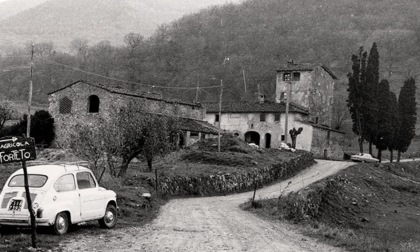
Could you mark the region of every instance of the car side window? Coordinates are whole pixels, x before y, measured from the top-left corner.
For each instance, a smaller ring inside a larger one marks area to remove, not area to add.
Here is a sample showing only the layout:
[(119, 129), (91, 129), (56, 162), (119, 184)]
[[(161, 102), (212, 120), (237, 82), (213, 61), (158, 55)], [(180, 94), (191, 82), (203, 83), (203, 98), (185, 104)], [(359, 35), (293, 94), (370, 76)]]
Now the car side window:
[(74, 177), (72, 174), (66, 174), (68, 175), (64, 175), (57, 179), (57, 180), (54, 184), (54, 189), (58, 192), (63, 192), (72, 191), (76, 189), (76, 187)]
[(79, 189), (83, 189), (94, 188), (96, 187), (96, 183), (91, 174), (92, 173), (86, 172), (80, 172), (76, 174), (77, 180), (77, 182)]

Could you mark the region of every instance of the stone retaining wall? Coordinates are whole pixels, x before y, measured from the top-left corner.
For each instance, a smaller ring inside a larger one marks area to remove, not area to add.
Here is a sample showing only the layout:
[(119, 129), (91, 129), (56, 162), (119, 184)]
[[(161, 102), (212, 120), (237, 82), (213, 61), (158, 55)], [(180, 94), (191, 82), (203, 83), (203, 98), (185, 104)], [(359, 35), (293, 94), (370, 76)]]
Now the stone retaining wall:
[(159, 179), (159, 193), (164, 196), (202, 196), (223, 195), (252, 190), (254, 187), (254, 182), (260, 187), (271, 183), (280, 179), (285, 179), (292, 176), (312, 164), (313, 164), (314, 160), (312, 153), (308, 152), (304, 152), (299, 156), (295, 157), (287, 162), (281, 161), (277, 164), (267, 167), (254, 168), (248, 172), (237, 173), (233, 174), (228, 173), (215, 175), (211, 175), (204, 177), (164, 177)]

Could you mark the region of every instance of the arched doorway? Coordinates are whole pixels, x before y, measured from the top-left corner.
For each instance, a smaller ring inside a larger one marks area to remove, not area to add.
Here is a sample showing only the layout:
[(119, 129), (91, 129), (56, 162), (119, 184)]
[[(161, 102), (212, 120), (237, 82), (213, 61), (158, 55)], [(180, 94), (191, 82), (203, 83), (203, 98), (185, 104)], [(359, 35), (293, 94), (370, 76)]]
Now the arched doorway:
[(265, 135), (265, 148), (271, 148), (271, 134), (267, 133)]
[(245, 141), (248, 143), (254, 143), (259, 146), (260, 144), (260, 134), (258, 132), (250, 131), (245, 133)]

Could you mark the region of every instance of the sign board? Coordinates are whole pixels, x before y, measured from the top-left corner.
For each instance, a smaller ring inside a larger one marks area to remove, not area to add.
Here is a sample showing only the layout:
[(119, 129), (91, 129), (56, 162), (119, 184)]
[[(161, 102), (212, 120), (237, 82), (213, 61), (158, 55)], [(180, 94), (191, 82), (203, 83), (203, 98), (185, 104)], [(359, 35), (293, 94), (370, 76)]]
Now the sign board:
[(10, 137), (6, 137), (4, 138), (0, 138), (0, 164), (25, 161), (32, 160), (36, 159), (36, 153), (34, 139), (32, 138)]

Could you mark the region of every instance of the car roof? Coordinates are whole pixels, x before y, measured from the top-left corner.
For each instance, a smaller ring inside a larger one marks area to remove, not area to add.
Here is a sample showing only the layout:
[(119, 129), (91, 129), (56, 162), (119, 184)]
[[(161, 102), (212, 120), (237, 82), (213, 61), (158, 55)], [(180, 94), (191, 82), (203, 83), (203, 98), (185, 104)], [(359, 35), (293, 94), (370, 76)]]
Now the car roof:
[[(56, 164), (52, 165), (41, 165), (31, 166), (27, 167), (28, 174), (42, 174), (46, 175), (50, 177), (57, 177), (68, 172), (77, 171), (88, 171), (89, 169), (85, 167), (76, 165)], [(18, 169), (13, 175), (23, 174), (23, 169)]]

